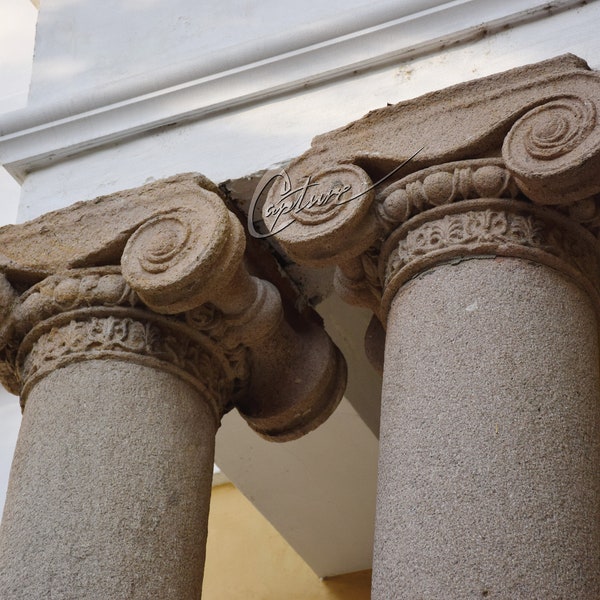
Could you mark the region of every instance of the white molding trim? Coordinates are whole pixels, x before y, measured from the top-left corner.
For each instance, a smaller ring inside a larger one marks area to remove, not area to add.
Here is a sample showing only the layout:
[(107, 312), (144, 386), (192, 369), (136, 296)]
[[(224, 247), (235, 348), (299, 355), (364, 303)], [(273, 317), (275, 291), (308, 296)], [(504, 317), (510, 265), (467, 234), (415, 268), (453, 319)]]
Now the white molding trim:
[[(297, 45), (312, 38), (308, 34), (288, 40), (288, 50), (278, 41), (272, 47), (280, 53), (248, 63), (248, 53), (241, 52), (224, 62), (236, 66), (195, 78), (193, 69), (177, 74), (182, 82), (173, 86), (173, 74), (161, 78), (156, 72), (148, 79), (165, 87), (148, 93), (148, 81), (129, 82), (109, 91), (103, 90), (94, 97), (67, 98), (58, 106), (33, 105), (0, 117), (0, 162), (21, 183), (27, 173), (56, 161), (103, 145), (117, 142), (162, 127), (201, 119), (230, 110), (260, 103), (272, 98), (368, 70), (409, 60), (450, 46), (475, 40), (484, 36), (586, 4), (580, 0), (504, 0), (500, 2), (485, 0), (456, 0), (440, 4), (431, 0), (420, 0), (407, 3), (395, 3), (395, 10), (386, 4), (385, 22), (304, 46)], [(340, 31), (340, 26), (320, 31), (320, 38)], [(407, 4), (411, 10), (407, 15)]]

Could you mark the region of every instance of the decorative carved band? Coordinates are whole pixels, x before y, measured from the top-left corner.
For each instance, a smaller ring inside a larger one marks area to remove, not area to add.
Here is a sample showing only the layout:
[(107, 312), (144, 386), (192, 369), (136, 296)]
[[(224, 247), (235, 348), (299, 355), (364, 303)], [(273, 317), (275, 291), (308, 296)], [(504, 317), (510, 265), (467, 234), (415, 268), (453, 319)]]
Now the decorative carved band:
[[(102, 309), (107, 310), (112, 314), (116, 314), (116, 309), (138, 309), (135, 313), (137, 319), (156, 321), (156, 315), (146, 309), (138, 296), (124, 280), (118, 267), (96, 267), (96, 268), (72, 270), (59, 275), (50, 276), (27, 290), (21, 297), (0, 327), (0, 341), (5, 348), (6, 357), (16, 356), (15, 348), (20, 348), (20, 354), (24, 352), (24, 339), (31, 339), (31, 330), (37, 331), (42, 323), (55, 323), (54, 317), (61, 317), (65, 314), (76, 315), (80, 325), (86, 318)], [(233, 395), (246, 384), (248, 367), (247, 360), (242, 360), (247, 350), (243, 348), (238, 334), (240, 317), (229, 319), (214, 305), (206, 304), (180, 316), (162, 320), (163, 327), (176, 328), (178, 337), (195, 339), (200, 335), (207, 340), (208, 346), (222, 355), (222, 366), (227, 379), (234, 383), (230, 391)], [(21, 388), (14, 369), (8, 369), (3, 379), (6, 387), (17, 394)], [(196, 370), (190, 362), (190, 376), (193, 380)], [(88, 358), (97, 358), (98, 354), (95, 349)], [(258, 316), (256, 309), (247, 320)], [(19, 378), (27, 378), (31, 373), (23, 373)], [(129, 352), (135, 352), (135, 347), (129, 346)], [(155, 356), (144, 351), (143, 356)], [(84, 360), (80, 353), (78, 360)], [(179, 361), (176, 366), (183, 368)]]
[(20, 298), (19, 302), (0, 327), (0, 340), (4, 339), (6, 334), (23, 336), (36, 324), (43, 320), (66, 311), (95, 306), (113, 306), (134, 307), (142, 305), (141, 300), (125, 281), (118, 267), (97, 267), (88, 269), (78, 269), (51, 276), (28, 289)]
[(478, 159), (476, 160), (452, 162), (425, 169), (408, 176), (382, 190), (376, 198), (376, 210), (380, 221), (387, 231), (406, 221), (414, 215), (437, 206), (449, 204), (468, 199), (487, 198), (516, 198), (520, 192), (513, 177), (505, 167), (501, 159)]
[[(578, 239), (596, 256), (591, 237), (578, 224), (597, 234), (600, 229), (600, 74), (576, 57), (568, 55), (461, 84), (370, 112), (359, 120), (315, 138), (310, 149), (285, 167), (290, 189), (310, 181), (317, 205), (318, 218), (305, 219), (296, 205), (287, 208), (294, 217), (280, 232), (274, 228), (279, 214), (263, 214), (266, 225), (290, 257), (301, 263), (313, 266), (336, 265), (335, 288), (347, 302), (368, 306), (383, 321), (395, 283), (417, 273), (437, 253), (446, 257), (487, 253), (522, 256), (564, 268), (596, 290), (596, 276), (568, 253), (579, 249), (570, 241)], [(469, 203), (480, 198), (502, 200), (506, 207), (482, 215)], [(335, 185), (337, 189), (353, 188), (339, 207), (332, 201), (320, 206), (318, 198), (328, 198), (327, 189)], [(517, 239), (516, 231), (534, 223), (545, 242)], [(402, 241), (402, 247), (391, 260), (399, 276), (383, 281), (388, 255)], [(530, 203), (531, 221), (507, 205), (516, 198)], [(280, 185), (271, 191), (267, 204), (271, 208), (283, 197)], [(474, 233), (474, 223), (490, 223), (491, 230)], [(553, 214), (535, 211), (532, 205), (556, 207)], [(367, 192), (388, 180), (387, 188), (373, 196)], [(448, 235), (444, 249), (434, 246)], [(460, 218), (449, 217), (461, 212), (470, 213)], [(494, 238), (494, 227), (504, 230)], [(559, 213), (571, 215), (571, 224)], [(549, 239), (564, 237), (564, 244)], [(345, 204), (357, 203), (353, 212)], [(328, 184), (320, 187), (321, 178)]]
[(519, 190), (514, 179), (501, 160), (495, 157), (447, 163), (418, 171), (386, 187), (377, 194), (373, 208), (378, 223), (379, 240), (365, 252), (351, 260), (340, 263), (335, 275), (335, 287), (339, 294), (350, 303), (368, 306), (384, 323), (387, 308), (382, 305), (382, 295), (386, 282), (382, 279), (380, 264), (381, 247), (394, 230), (416, 215), (443, 206), (455, 205), (465, 207), (464, 201), (483, 197), (512, 199), (518, 197)]
[(97, 359), (116, 359), (134, 362), (174, 373), (197, 388), (210, 406), (217, 426), (232, 394), (233, 382), (230, 366), (222, 351), (210, 340), (171, 320), (140, 310), (96, 308), (84, 311), (70, 311), (49, 319), (34, 327), (21, 343), (16, 359), (16, 365), (22, 381), (21, 402), (24, 408), (29, 391), (35, 383), (54, 370), (79, 361)]
[[(342, 243), (338, 223), (344, 213), (332, 206), (332, 219), (321, 218), (314, 223), (310, 219), (296, 220), (277, 237), (292, 256), (302, 255), (307, 264), (328, 264), (336, 260), (335, 288), (347, 302), (369, 307), (384, 322), (392, 299), (401, 284), (425, 269), (445, 261), (468, 256), (510, 256), (530, 259), (558, 269), (580, 281), (597, 301), (600, 294), (598, 244), (594, 233), (600, 225), (600, 212), (597, 198), (587, 198), (566, 206), (554, 209), (541, 207), (524, 198), (514, 177), (500, 158), (482, 158), (443, 164), (417, 171), (388, 186), (378, 193), (366, 213), (364, 203), (360, 212), (352, 215), (353, 238), (341, 255), (335, 248)], [(335, 179), (341, 186), (346, 165)], [(547, 151), (552, 155), (560, 150), (551, 150), (551, 141), (546, 140)], [(542, 132), (537, 132), (537, 145), (543, 147)], [(361, 234), (360, 217), (364, 226)]]
[(382, 311), (385, 315), (399, 287), (423, 270), (444, 262), (475, 256), (496, 256), (524, 258), (558, 269), (577, 280), (586, 288), (600, 308), (600, 250), (597, 239), (589, 232), (558, 212), (520, 201), (490, 199), (476, 199), (431, 209), (409, 220), (392, 233), (382, 248), (380, 258), (380, 276), (383, 283)]

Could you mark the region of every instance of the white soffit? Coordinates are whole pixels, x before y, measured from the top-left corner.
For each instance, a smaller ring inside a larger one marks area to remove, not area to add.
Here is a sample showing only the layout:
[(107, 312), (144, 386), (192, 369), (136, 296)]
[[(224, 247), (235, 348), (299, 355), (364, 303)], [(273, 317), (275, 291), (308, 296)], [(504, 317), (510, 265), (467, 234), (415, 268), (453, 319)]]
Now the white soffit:
[[(150, 79), (155, 87), (162, 84), (156, 73), (135, 82), (135, 86), (100, 94), (94, 97), (66, 98), (58, 104), (36, 104), (0, 117), (0, 161), (17, 180), (23, 181), (27, 173), (57, 160), (109, 143), (116, 142), (161, 127), (199, 119), (225, 111), (262, 102), (281, 94), (302, 90), (309, 86), (351, 76), (358, 72), (408, 60), (463, 42), (467, 42), (583, 4), (580, 0), (558, 0), (547, 2), (536, 0), (506, 0), (499, 2), (484, 0), (458, 0), (443, 3), (421, 0), (388, 6), (385, 22), (301, 47), (302, 39), (291, 38), (287, 49), (279, 42), (272, 47), (279, 53), (249, 63), (247, 51), (228, 57), (229, 64), (237, 65), (226, 70), (211, 72), (211, 65), (201, 65), (206, 75), (196, 78), (193, 66), (177, 75), (180, 83), (172, 86), (173, 74), (163, 81), (164, 88), (148, 92)], [(322, 37), (333, 31), (320, 32)]]
[(344, 398), (336, 410), (323, 425), (299, 440), (278, 444), (263, 440), (251, 430), (236, 411), (226, 414), (216, 439), (216, 462), (234, 484), (271, 523), (319, 577), (327, 577), (371, 568), (376, 503), (378, 440), (363, 422), (350, 403)]

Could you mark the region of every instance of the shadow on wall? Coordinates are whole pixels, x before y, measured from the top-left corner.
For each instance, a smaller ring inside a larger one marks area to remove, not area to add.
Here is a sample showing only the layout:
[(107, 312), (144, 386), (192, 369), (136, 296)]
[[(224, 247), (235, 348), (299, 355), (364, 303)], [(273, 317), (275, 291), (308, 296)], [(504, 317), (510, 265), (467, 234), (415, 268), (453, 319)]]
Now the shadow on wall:
[(214, 487), (212, 491), (206, 561), (202, 600), (322, 600), (370, 600), (371, 571), (364, 571), (338, 576), (321, 580), (268, 522), (232, 484)]
[(348, 574), (326, 579), (322, 583), (326, 590), (328, 595), (322, 597), (342, 600), (350, 599), (369, 599), (371, 586), (371, 570)]

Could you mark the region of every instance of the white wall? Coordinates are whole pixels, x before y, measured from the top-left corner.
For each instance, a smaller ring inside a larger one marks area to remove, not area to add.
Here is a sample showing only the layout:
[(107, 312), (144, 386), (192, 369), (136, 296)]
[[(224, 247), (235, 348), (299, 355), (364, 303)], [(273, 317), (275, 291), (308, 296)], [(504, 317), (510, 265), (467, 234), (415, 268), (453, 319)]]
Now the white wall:
[[(26, 106), (33, 52), (33, 45), (37, 12), (29, 0), (0, 0), (0, 114)], [(9, 394), (0, 386), (0, 515), (3, 509), (9, 472), (21, 417), (18, 398)], [(19, 200), (20, 186), (4, 169), (0, 169), (0, 226), (15, 222)]]
[(278, 0), (222, 0), (218, 2), (193, 2), (186, 0), (105, 0), (101, 3), (76, 0), (44, 0), (40, 16), (40, 32), (36, 45), (36, 57), (32, 81), (32, 100), (50, 103), (55, 100), (64, 100), (66, 85), (73, 96), (87, 94), (107, 100), (113, 94), (124, 98), (134, 86), (146, 92), (238, 67), (242, 63), (259, 61), (284, 52), (290, 52), (365, 28), (444, 3), (440, 0), (331, 0), (327, 2)]
[[(290, 58), (291, 51), (271, 58), (263, 69), (259, 63), (246, 64), (238, 54), (238, 69), (105, 106), (102, 101), (118, 88), (125, 94), (133, 91), (129, 84), (134, 80), (138, 93), (148, 84), (161, 86), (163, 45), (139, 63), (130, 59), (129, 23), (113, 16), (114, 32), (104, 40), (105, 30), (96, 31), (97, 13), (105, 13), (104, 5), (76, 0), (46, 0), (42, 8), (34, 72), (52, 54), (41, 41), (54, 32), (44, 33), (45, 10), (53, 15), (46, 28), (60, 18), (70, 24), (67, 37), (53, 40), (63, 51), (83, 44), (88, 50), (87, 60), (93, 62), (93, 51), (99, 52), (98, 67), (79, 73), (38, 80), (44, 95), (34, 95), (28, 111), (9, 122), (0, 118), (0, 152), (0, 160), (22, 177), (28, 170), (18, 220), (30, 219), (52, 209), (184, 171), (200, 171), (216, 182), (243, 176), (298, 155), (309, 147), (312, 137), (363, 116), (367, 111), (457, 83), (570, 52), (585, 58), (594, 69), (600, 67), (600, 45), (597, 34), (600, 23), (600, 2), (585, 4), (566, 0), (541, 4), (576, 6), (567, 11), (524, 9), (541, 3), (536, 0), (510, 0), (500, 3), (477, 0), (465, 0), (446, 3), (435, 13), (431, 8), (364, 31), (354, 39), (356, 46), (318, 46)], [(199, 9), (183, 10), (184, 0), (178, 0), (179, 20), (199, 19)], [(346, 50), (363, 66), (349, 73), (344, 65)], [(157, 70), (141, 83), (136, 74), (149, 67), (151, 55)], [(115, 78), (125, 63), (134, 71), (130, 82)], [(85, 94), (98, 69), (98, 82), (113, 81), (96, 87), (94, 97)], [(68, 21), (74, 4), (80, 7), (78, 21)], [(163, 17), (161, 9), (153, 16), (145, 15), (152, 25)], [(257, 34), (260, 28), (250, 19), (249, 31)], [(397, 58), (386, 53), (397, 44)], [(377, 47), (386, 52), (376, 61)], [(24, 131), (15, 131), (14, 123), (21, 123)], [(109, 50), (114, 54), (112, 64), (108, 59)], [(462, 34), (467, 41), (456, 43)], [(95, 109), (78, 113), (87, 106)]]

